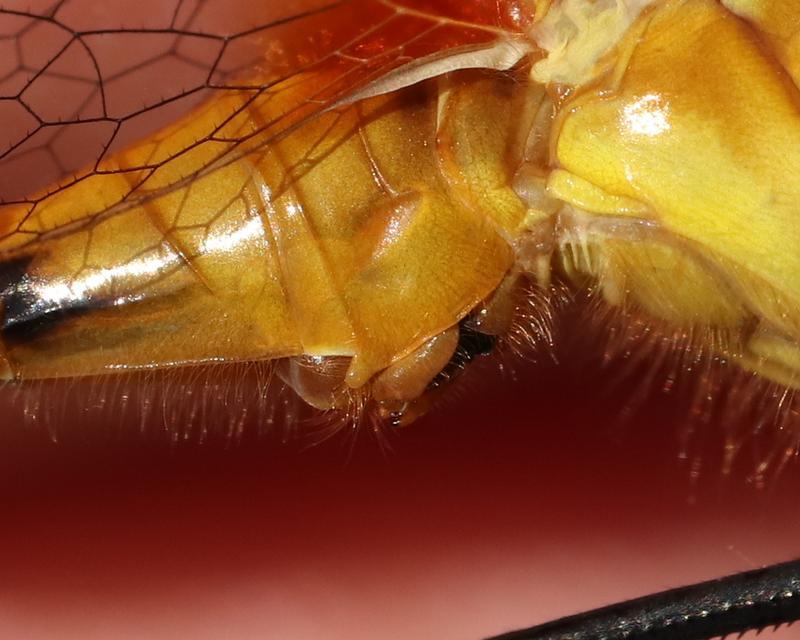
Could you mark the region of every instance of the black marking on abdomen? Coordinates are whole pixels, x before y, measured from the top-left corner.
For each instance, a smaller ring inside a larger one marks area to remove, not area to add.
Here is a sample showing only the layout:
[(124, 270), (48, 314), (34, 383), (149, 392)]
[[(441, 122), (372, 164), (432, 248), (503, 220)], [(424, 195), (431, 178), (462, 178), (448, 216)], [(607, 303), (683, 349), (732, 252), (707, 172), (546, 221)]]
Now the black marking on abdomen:
[(462, 322), (459, 326), (459, 338), (457, 348), (447, 365), (434, 378), (428, 385), (429, 390), (436, 388), (450, 381), (459, 375), (471, 361), (477, 357), (492, 354), (497, 341), (496, 337), (479, 332), (469, 327), (466, 323)]
[(44, 300), (39, 296), (36, 278), (30, 271), (32, 257), (24, 257), (0, 262), (0, 330), (2, 341), (8, 348), (32, 342), (43, 335), (60, 327), (67, 321), (96, 309), (108, 306), (105, 301), (98, 302), (87, 299)]
[(25, 278), (28, 271), (28, 268), (33, 259), (30, 255), (25, 257), (10, 259), (11, 260), (0, 261), (0, 296), (5, 297), (6, 292), (10, 291), (17, 286), (18, 283)]

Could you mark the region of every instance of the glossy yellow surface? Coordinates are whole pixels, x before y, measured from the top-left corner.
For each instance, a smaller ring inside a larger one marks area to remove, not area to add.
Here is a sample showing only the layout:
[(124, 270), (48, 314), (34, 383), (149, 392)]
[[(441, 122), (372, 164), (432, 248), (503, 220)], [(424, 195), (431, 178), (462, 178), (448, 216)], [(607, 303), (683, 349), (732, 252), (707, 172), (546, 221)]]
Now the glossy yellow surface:
[[(800, 93), (751, 27), (712, 0), (671, 0), (660, 4), (644, 17), (634, 42), (621, 42), (617, 68), (566, 102), (558, 119), (554, 161), (575, 179), (572, 187), (562, 174), (551, 176), (551, 184), (560, 197), (591, 214), (621, 218), (613, 230), (583, 236), (598, 256), (590, 268), (611, 291), (608, 295), (618, 303), (624, 298), (672, 324), (740, 329), (745, 342), (753, 324), (795, 349), (800, 337), (800, 143)], [(741, 356), (758, 370), (758, 355), (749, 346)], [(781, 7), (782, 20), (788, 20), (789, 2)], [(800, 5), (795, 4), (791, 19), (797, 20)]]

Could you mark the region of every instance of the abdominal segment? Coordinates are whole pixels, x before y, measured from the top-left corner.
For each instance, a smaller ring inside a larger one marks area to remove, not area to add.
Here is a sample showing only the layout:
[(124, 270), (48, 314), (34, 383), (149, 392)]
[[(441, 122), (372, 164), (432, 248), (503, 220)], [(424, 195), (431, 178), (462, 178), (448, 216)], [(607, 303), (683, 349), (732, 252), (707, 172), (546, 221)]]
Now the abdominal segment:
[[(519, 137), (511, 111), (523, 103), (522, 87), (510, 77), (474, 78), (464, 76), (446, 87), (437, 80), (326, 113), (279, 140), (257, 134), (298, 99), (288, 89), (239, 110), (248, 96), (228, 96), (110, 160), (106, 170), (31, 207), (20, 205), (4, 218), (0, 259), (2, 350), (8, 377), (24, 379), (94, 375), (117, 371), (293, 357), (348, 359), (343, 383), (354, 390), (365, 386), (378, 372), (418, 350), (441, 333), (451, 329), (498, 286), (514, 263), (510, 239), (521, 225), (526, 210), (511, 188), (508, 172)], [(226, 119), (225, 137), (252, 135), (245, 154), (220, 155), (221, 142), (192, 145), (199, 133)], [(506, 112), (506, 117), (466, 133), (463, 114), (481, 119), (480, 112)], [(160, 167), (144, 180), (141, 199), (123, 199), (146, 171), (113, 172), (113, 168)], [(492, 194), (478, 198), (466, 171), (476, 171)], [(485, 145), (497, 151), (484, 158), (472, 156)]]

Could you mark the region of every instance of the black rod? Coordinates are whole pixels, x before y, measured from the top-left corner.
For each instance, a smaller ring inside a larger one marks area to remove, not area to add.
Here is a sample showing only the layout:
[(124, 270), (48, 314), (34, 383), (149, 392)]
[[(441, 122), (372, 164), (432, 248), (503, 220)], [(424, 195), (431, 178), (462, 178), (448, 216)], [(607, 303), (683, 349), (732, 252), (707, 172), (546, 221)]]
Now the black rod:
[(662, 592), (564, 618), (533, 627), (504, 634), (487, 640), (703, 640), (777, 626), (800, 619), (800, 559), (705, 582)]

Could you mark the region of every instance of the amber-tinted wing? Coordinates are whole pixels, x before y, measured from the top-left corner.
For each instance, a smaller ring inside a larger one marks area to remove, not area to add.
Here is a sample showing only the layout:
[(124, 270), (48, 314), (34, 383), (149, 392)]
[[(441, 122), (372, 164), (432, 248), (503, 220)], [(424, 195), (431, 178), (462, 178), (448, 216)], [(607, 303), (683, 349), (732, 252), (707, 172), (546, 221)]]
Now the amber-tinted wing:
[[(98, 3), (88, 0), (34, 1), (8, 0), (0, 5), (0, 176), (0, 225), (3, 229), (3, 206), (23, 202), (32, 209), (54, 189), (63, 190), (97, 172), (120, 170), (105, 165), (106, 158), (214, 94), (243, 90), (251, 92), (254, 100), (286, 87), (286, 80), (304, 72), (324, 71), (329, 83), (308, 88), (304, 101), (275, 121), (264, 124), (275, 137), (342, 98), (403, 65), (459, 47), (484, 44), (524, 28), (526, 13), (518, 2), (502, 0), (403, 0), (399, 2), (375, 0), (307, 0), (284, 3), (208, 0), (149, 0), (131, 5), (120, 0)], [(146, 189), (145, 181), (170, 160), (161, 158), (158, 165), (125, 168), (138, 176), (128, 198)], [(228, 140), (220, 155), (244, 149), (246, 139)], [(194, 139), (195, 146), (218, 135), (224, 123)], [(263, 145), (264, 130), (250, 133)], [(76, 218), (98, 212), (75, 212)], [(5, 226), (3, 236), (16, 231)]]

